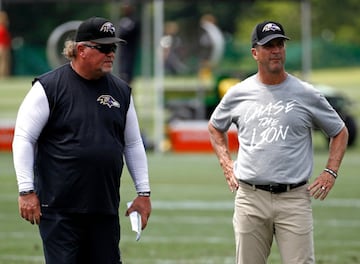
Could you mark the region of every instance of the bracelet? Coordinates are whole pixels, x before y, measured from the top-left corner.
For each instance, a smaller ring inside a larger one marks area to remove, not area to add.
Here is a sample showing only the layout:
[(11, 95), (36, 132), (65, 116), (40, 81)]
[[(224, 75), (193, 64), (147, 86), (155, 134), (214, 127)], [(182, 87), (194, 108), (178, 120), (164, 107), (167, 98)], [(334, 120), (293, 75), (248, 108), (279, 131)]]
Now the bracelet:
[(336, 172), (328, 168), (325, 168), (324, 171), (329, 173), (330, 174), (336, 179), (338, 176)]
[(147, 192), (140, 192), (136, 193), (139, 195), (137, 196), (144, 197), (150, 197), (151, 192), (149, 191)]
[(34, 190), (29, 190), (27, 191), (23, 191), (19, 192), (19, 196), (23, 196), (34, 193)]

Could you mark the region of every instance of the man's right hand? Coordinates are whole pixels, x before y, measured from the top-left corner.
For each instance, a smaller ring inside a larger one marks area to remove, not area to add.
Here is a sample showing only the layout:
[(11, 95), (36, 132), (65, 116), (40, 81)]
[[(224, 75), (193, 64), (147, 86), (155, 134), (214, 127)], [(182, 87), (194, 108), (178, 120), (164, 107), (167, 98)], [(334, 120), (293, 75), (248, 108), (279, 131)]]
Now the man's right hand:
[(21, 217), (28, 221), (32, 224), (37, 224), (37, 226), (40, 222), (41, 213), (40, 210), (40, 202), (36, 194), (35, 193), (31, 193), (25, 195), (19, 196), (18, 200), (19, 210)]

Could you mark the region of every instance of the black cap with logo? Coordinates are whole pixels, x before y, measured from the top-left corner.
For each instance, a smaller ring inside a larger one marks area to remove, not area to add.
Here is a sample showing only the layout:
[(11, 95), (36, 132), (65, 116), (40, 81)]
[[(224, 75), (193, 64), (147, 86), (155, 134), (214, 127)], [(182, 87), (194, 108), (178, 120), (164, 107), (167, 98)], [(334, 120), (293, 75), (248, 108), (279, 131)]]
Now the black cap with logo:
[(281, 24), (276, 22), (270, 21), (264, 21), (266, 22), (259, 23), (254, 29), (252, 33), (251, 41), (252, 43), (252, 47), (254, 47), (257, 45), (263, 45), (272, 40), (276, 38), (282, 38), (288, 40), (290, 40), (290, 38), (286, 36), (283, 28)]
[(78, 42), (85, 41), (89, 41), (100, 44), (126, 43), (126, 41), (122, 39), (115, 37), (116, 30), (113, 24), (108, 20), (104, 18), (98, 17), (92, 17), (82, 22), (79, 27), (76, 33), (75, 37), (75, 41)]

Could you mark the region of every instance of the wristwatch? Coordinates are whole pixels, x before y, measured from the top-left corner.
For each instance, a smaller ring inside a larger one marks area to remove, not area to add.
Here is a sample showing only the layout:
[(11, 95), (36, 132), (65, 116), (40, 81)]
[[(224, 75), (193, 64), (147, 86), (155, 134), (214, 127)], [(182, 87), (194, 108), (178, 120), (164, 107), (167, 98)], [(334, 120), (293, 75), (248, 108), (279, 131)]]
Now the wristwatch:
[(19, 192), (19, 196), (24, 196), (29, 194), (34, 193), (34, 190), (26, 190), (28, 191), (23, 191)]
[(137, 196), (146, 197), (150, 197), (151, 192), (149, 191), (147, 192), (140, 192), (136, 193), (139, 195)]

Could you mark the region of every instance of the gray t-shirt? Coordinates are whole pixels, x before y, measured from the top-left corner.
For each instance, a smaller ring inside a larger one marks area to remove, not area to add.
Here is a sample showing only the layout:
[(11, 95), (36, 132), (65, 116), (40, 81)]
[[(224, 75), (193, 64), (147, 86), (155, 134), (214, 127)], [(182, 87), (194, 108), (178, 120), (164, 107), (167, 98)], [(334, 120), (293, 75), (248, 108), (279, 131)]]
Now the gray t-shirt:
[(239, 149), (234, 168), (236, 177), (254, 184), (282, 183), (286, 184), (297, 183), (307, 180), (311, 177), (313, 166), (312, 130), (316, 127), (320, 128), (330, 137), (337, 135), (344, 126), (344, 123), (322, 94), (311, 85), (291, 75), (282, 83), (278, 85), (265, 85), (259, 81), (257, 75), (253, 75), (229, 89), (215, 110), (211, 117), (210, 121), (214, 127), (225, 133), (234, 122), (238, 130)]

